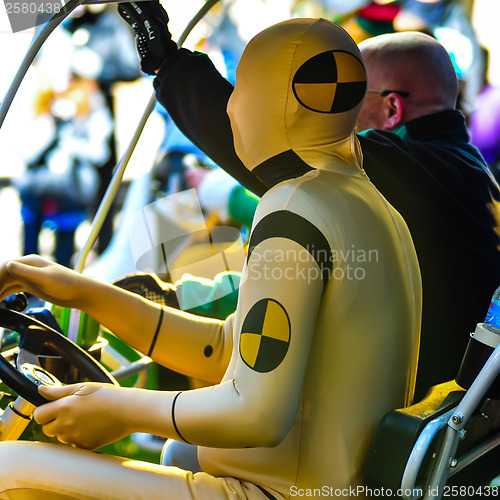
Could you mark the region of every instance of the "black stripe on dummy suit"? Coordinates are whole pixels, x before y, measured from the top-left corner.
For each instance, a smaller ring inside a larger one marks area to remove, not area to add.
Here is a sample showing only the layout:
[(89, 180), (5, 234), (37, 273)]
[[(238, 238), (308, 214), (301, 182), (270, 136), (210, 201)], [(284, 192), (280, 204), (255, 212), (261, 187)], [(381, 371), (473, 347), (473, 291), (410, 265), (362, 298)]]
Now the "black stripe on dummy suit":
[(314, 169), (308, 165), (292, 150), (287, 150), (267, 160), (256, 167), (252, 171), (268, 188), (272, 187), (283, 181), (299, 177)]
[(289, 211), (281, 210), (269, 214), (259, 221), (252, 232), (249, 244), (247, 258), (247, 264), (255, 248), (262, 242), (271, 238), (285, 238), (294, 241), (307, 250), (316, 261), (322, 273), (325, 287), (332, 273), (334, 259), (333, 258), (332, 252), (327, 240), (320, 230), (305, 218)]

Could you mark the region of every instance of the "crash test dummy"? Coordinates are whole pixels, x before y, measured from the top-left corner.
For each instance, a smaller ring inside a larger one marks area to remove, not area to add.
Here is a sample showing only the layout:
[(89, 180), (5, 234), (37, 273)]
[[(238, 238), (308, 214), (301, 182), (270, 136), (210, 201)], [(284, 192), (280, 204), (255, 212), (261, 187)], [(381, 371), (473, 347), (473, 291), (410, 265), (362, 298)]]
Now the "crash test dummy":
[[(238, 66), (236, 85), (228, 106), (236, 151), (248, 169), (258, 169), (276, 181), (259, 202), (251, 234), (236, 312), (224, 321), (199, 317), (158, 305), (124, 290), (89, 278), (33, 255), (8, 262), (0, 268), (0, 299), (23, 289), (53, 303), (84, 310), (124, 340), (167, 367), (212, 382), (213, 386), (181, 392), (154, 391), (92, 383), (38, 389), (50, 402), (35, 409), (34, 417), (46, 434), (77, 447), (17, 441), (0, 443), (0, 498), (182, 499), (284, 499), (320, 488), (344, 489), (359, 487), (356, 496), (363, 498), (361, 469), (379, 420), (388, 411), (412, 402), (421, 313), (421, 288), (418, 264), (411, 237), (402, 218), (369, 181), (362, 168), (362, 158), (354, 128), (366, 89), (366, 73), (358, 47), (342, 28), (324, 19), (293, 19), (266, 29), (249, 43)], [(89, 451), (134, 432), (149, 432), (196, 446), (202, 473), (129, 460)], [(303, 164), (313, 167), (304, 176)]]

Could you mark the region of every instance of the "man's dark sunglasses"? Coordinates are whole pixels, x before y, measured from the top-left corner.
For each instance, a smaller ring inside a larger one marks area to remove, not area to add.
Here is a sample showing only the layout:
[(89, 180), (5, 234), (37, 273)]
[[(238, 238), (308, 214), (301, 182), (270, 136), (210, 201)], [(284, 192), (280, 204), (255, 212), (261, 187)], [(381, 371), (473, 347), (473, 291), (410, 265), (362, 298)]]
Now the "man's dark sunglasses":
[(410, 92), (409, 91), (391, 90), (385, 90), (379, 91), (368, 89), (366, 94), (369, 94), (381, 96), (387, 96), (392, 93), (396, 93), (397, 94), (404, 98), (410, 96)]

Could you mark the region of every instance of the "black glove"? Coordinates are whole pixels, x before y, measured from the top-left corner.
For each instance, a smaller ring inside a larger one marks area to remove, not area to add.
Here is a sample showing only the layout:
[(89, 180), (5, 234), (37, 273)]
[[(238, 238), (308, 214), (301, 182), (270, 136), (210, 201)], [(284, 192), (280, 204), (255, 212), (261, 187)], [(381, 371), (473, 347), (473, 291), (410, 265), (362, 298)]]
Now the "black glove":
[(153, 76), (167, 58), (177, 53), (177, 44), (173, 41), (167, 25), (169, 19), (166, 12), (157, 0), (132, 3), (119, 3), (117, 9), (120, 15), (132, 28), (136, 34), (136, 42), (137, 48), (140, 58), (142, 71)]
[(157, 276), (149, 274), (137, 274), (128, 276), (115, 282), (114, 285), (139, 295), (153, 302), (179, 309), (179, 303), (176, 294), (176, 287), (172, 284), (161, 281)]

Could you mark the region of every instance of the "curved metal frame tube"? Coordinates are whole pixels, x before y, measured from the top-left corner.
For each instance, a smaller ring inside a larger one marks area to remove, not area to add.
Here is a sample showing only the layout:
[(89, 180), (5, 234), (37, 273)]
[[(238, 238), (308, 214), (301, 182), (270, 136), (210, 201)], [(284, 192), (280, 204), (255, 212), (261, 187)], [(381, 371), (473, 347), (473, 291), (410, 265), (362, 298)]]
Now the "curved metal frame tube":
[[(424, 427), (417, 440), (408, 459), (401, 482), (401, 489), (405, 492), (414, 492), (422, 489), (416, 483), (418, 474), (425, 456), (433, 440), (439, 432), (446, 426), (449, 419), (457, 409), (454, 408), (432, 420)], [(414, 500), (422, 495), (412, 495), (410, 496), (403, 494), (404, 500)]]
[[(416, 479), (424, 457), (433, 439), (440, 430), (447, 426), (445, 435), (438, 454), (435, 459), (430, 478), (425, 486), (424, 499), (428, 500), (441, 498), (448, 477), (457, 472), (488, 451), (500, 444), (500, 436), (495, 436), (490, 442), (471, 451), (456, 468), (451, 468), (451, 461), (454, 457), (459, 441), (462, 436), (464, 427), (491, 385), (496, 379), (500, 372), (500, 344), (495, 349), (458, 405), (446, 413), (428, 423), (420, 435), (410, 455), (402, 478), (401, 487), (403, 491), (415, 491), (419, 489), (416, 485)], [(414, 500), (419, 496), (403, 496), (408, 500)]]
[(55, 14), (45, 26), (33, 42), (21, 64), (4, 98), (0, 107), (0, 128), (1, 128), (15, 96), (28, 70), (43, 44), (48, 37), (73, 10), (84, 2), (81, 0), (70, 0), (61, 10), (59, 13)]

